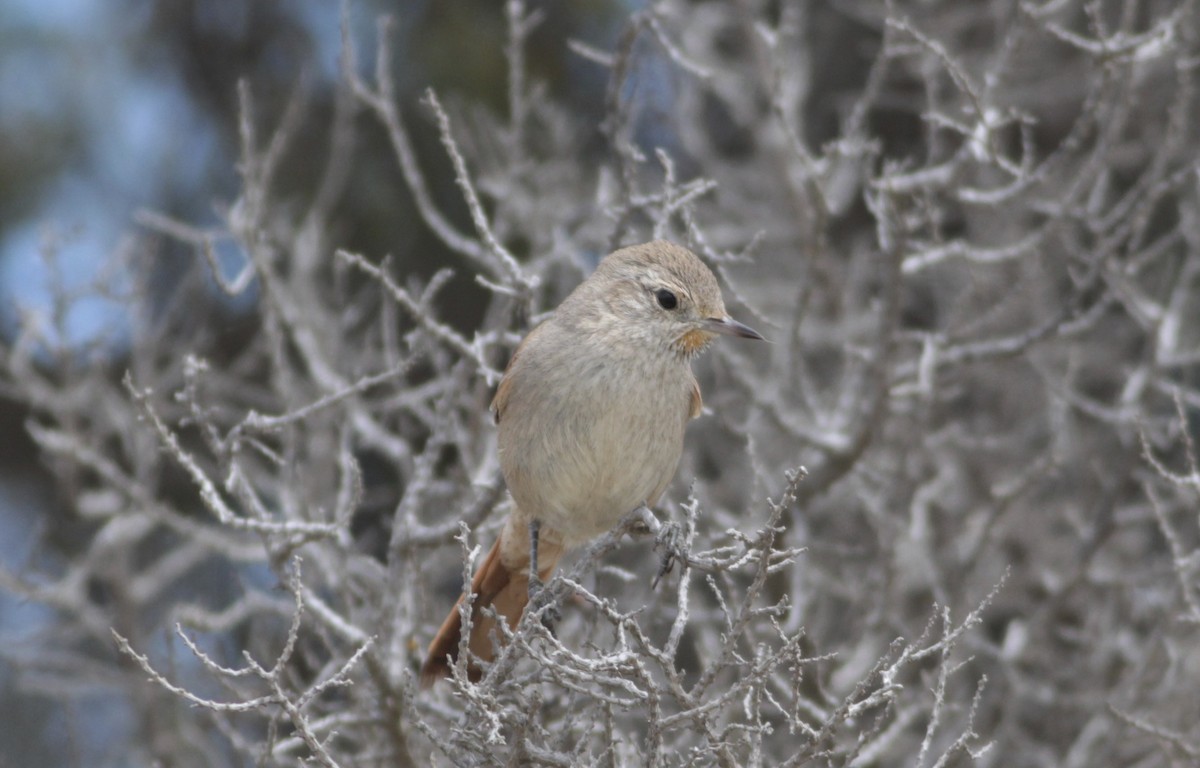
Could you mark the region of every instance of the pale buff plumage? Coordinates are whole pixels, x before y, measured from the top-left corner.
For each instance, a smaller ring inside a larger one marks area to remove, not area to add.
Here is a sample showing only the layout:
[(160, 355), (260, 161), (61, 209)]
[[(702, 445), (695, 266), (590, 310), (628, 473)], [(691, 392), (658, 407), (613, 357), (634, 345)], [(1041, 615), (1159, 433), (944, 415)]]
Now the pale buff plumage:
[[(528, 601), (531, 520), (540, 522), (538, 561), (540, 579), (548, 578), (562, 553), (611, 529), (625, 515), (642, 504), (653, 505), (673, 477), (680, 457), (686, 423), (700, 413), (700, 391), (689, 362), (718, 334), (761, 338), (757, 333), (729, 319), (714, 275), (693, 253), (662, 240), (615, 251), (601, 261), (594, 273), (571, 293), (547, 320), (532, 331), (514, 353), (491, 406), (499, 429), (500, 464), (515, 505), (498, 540), (476, 573), (470, 590), (476, 595), (469, 646), (475, 656), (489, 661), (493, 656), (492, 621), (479, 612), (489, 604), (514, 627)], [(456, 605), (431, 644), (421, 673), (426, 686), (447, 673), (449, 660), (457, 655), (461, 621)]]

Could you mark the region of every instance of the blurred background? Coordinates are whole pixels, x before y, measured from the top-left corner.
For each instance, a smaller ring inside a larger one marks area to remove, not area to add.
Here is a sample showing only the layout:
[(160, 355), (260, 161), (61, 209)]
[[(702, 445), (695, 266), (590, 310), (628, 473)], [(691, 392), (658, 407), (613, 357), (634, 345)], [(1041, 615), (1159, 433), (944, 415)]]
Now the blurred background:
[[(0, 191), (0, 267), (5, 327), (11, 336), (20, 312), (52, 312), (54, 285), (71, 294), (96, 281), (111, 280), (117, 292), (125, 276), (104, 274), (107, 256), (120, 248), (139, 209), (155, 210), (203, 226), (216, 223), (215, 211), (231, 202), (238, 192), (238, 81), (245, 80), (252, 90), (262, 127), (275, 124), (289, 98), (302, 89), (314, 114), (300, 135), (296, 157), (318, 157), (327, 150), (341, 51), (341, 5), (337, 2), (112, 2), (81, 0), (13, 1), (0, 19), (0, 158), (5, 186)], [(427, 88), (501, 110), (506, 102), (504, 10), (502, 4), (456, 0), (449, 2), (354, 3), (348, 32), (355, 37), (363, 73), (373, 70), (377, 15), (394, 14), (395, 78), (407, 111)], [(355, 181), (338, 211), (350, 248), (402, 253), (431, 269), (446, 255), (415, 220), (396, 169), (376, 161), (387, 141), (379, 131), (362, 138), (351, 172)], [(561, 42), (568, 37), (611, 48), (620, 25), (637, 3), (595, 1), (546, 6), (544, 21), (530, 41), (528, 68), (555, 96), (598, 123), (605, 80), (603, 71), (570, 54)], [(106, 354), (120, 355), (131, 320), (121, 303), (93, 299), (71, 302), (65, 347), (80, 348), (103, 336)], [(445, 206), (460, 205), (441, 150), (427, 120), (417, 119), (412, 129), (423, 160), (434, 164), (434, 191)], [(300, 206), (313, 194), (318, 163), (289, 162), (280, 185), (286, 196)], [(53, 274), (43, 257), (47, 248), (59, 255), (61, 274)], [(170, 253), (163, 253), (161, 280), (170, 280)], [(237, 254), (227, 254), (231, 273), (238, 269)]]

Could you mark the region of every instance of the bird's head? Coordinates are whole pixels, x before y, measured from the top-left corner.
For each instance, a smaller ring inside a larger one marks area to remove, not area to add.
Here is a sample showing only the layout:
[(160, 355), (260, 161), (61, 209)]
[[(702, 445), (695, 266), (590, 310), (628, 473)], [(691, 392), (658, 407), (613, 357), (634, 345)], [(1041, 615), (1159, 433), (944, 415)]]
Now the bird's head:
[(590, 280), (600, 283), (606, 304), (628, 324), (630, 334), (654, 344), (662, 343), (684, 358), (691, 358), (700, 352), (719, 335), (763, 340), (759, 333), (730, 317), (725, 307), (717, 281), (711, 270), (688, 249), (668, 242), (659, 240), (618, 250), (603, 259)]

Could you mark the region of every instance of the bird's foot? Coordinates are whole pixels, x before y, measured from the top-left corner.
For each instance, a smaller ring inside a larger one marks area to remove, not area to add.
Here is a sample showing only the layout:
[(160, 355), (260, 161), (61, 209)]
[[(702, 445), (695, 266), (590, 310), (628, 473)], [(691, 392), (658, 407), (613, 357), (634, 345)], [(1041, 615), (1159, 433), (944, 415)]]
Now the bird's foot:
[(680, 524), (670, 521), (661, 524), (656, 537), (655, 550), (661, 550), (661, 560), (659, 570), (652, 583), (652, 587), (656, 588), (660, 580), (665, 576), (670, 573), (676, 560), (680, 560), (686, 563), (688, 556), (683, 528)]
[(541, 623), (551, 635), (555, 635), (555, 627), (562, 617), (561, 611), (551, 590), (537, 576), (531, 576), (528, 587), (528, 610), (537, 613)]

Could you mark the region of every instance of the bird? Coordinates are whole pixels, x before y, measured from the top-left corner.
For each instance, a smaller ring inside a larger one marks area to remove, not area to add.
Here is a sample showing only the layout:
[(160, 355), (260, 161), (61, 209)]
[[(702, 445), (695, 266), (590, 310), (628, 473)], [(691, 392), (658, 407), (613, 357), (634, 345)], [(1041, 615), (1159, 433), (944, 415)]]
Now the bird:
[[(762, 334), (728, 316), (716, 277), (703, 261), (688, 249), (661, 239), (612, 251), (516, 348), (501, 379), (490, 408), (498, 433), (499, 464), (513, 503), (502, 531), (429, 645), (420, 673), (422, 689), (447, 676), (458, 655), (462, 630), (461, 603), (473, 594), (468, 648), (475, 660), (494, 661), (496, 620), (483, 612), (488, 606), (514, 628), (565, 552), (583, 545), (615, 527), (623, 517), (642, 506), (652, 507), (672, 480), (682, 453), (686, 424), (701, 414), (703, 398), (690, 364), (718, 335), (763, 340)], [(468, 679), (477, 682), (483, 672), (474, 662), (468, 666)]]

